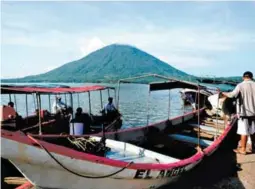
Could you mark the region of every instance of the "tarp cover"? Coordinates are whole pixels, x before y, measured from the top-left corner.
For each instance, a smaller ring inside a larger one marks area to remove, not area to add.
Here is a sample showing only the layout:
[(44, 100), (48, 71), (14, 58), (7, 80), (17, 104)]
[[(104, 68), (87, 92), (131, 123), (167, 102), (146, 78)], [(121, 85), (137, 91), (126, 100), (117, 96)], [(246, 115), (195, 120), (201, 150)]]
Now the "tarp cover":
[(45, 87), (27, 87), (9, 86), (1, 86), (1, 93), (4, 94), (21, 94), (40, 93), (44, 93), (48, 94), (53, 93), (51, 94), (64, 93), (78, 93), (92, 91), (108, 89), (112, 89), (114, 88), (104, 86), (100, 86), (96, 85), (95, 86), (91, 86), (73, 87), (68, 87), (70, 88), (62, 87), (53, 87), (49, 88)]

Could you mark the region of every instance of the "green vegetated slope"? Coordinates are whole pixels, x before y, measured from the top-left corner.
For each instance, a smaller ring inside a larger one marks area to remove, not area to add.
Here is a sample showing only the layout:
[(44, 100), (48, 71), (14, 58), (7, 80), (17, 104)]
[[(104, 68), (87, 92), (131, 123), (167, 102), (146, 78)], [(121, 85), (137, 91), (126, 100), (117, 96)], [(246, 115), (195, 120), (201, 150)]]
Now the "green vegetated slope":
[[(29, 76), (23, 78), (13, 79), (5, 79), (1, 81), (6, 82), (115, 82), (119, 79), (147, 74), (157, 74), (167, 76), (176, 77), (176, 78), (189, 80), (189, 79), (194, 77), (173, 67), (168, 64), (145, 52), (129, 45), (124, 45), (114, 44), (105, 47), (94, 52), (90, 54), (79, 60), (73, 61), (51, 71), (39, 75)], [(145, 82), (150, 81), (147, 79), (143, 79), (139, 81)]]

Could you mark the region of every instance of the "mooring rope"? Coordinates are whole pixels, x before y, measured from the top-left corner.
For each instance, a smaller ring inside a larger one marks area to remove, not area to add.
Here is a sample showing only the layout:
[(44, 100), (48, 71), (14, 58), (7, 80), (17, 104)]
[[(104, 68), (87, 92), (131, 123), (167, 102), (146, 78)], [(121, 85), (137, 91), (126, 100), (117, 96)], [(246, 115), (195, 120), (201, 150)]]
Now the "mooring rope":
[(32, 136), (28, 135), (27, 135), (29, 139), (30, 139), (40, 146), (43, 150), (44, 149), (47, 154), (59, 165), (64, 169), (73, 174), (80, 177), (91, 179), (98, 179), (107, 178), (115, 175), (123, 171), (127, 168), (132, 164), (134, 163), (133, 161), (129, 162), (126, 166), (115, 172), (107, 175), (99, 176), (96, 177), (85, 175), (80, 174), (75, 172), (71, 170), (66, 167), (55, 158), (45, 147), (34, 138)]

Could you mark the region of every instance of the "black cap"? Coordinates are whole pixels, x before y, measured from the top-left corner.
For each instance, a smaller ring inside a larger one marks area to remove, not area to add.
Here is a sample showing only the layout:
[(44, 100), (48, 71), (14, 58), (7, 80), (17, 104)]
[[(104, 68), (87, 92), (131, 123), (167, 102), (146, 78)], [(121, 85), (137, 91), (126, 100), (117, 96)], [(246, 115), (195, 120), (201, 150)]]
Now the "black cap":
[(248, 71), (246, 71), (245, 73), (244, 71), (243, 77), (245, 77), (253, 79), (253, 75), (252, 72)]

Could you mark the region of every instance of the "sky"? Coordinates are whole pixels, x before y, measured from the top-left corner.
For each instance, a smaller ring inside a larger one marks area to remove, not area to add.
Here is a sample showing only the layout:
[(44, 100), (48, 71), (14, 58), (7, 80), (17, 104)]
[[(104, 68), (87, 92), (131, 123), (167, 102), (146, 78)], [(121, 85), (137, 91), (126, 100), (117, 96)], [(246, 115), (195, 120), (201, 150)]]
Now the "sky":
[(239, 76), (248, 70), (255, 74), (255, 2), (128, 2), (67, 2), (63, 1), (55, 2), (21, 2), (1, 1), (1, 78), (14, 78), (43, 73), (58, 67), (66, 63), (79, 59), (100, 48), (115, 43), (132, 45), (187, 73), (199, 76)]

